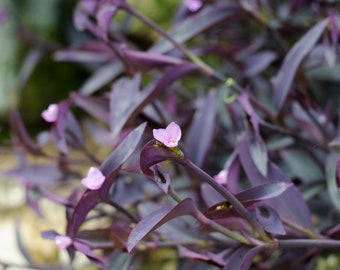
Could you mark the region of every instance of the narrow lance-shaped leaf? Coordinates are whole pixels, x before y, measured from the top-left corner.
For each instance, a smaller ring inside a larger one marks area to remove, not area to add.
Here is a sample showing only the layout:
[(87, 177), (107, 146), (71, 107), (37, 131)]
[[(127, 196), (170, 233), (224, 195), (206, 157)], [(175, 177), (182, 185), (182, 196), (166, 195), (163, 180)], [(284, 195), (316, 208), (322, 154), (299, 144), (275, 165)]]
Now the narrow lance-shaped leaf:
[(260, 252), (265, 249), (264, 245), (260, 246), (254, 247), (243, 246), (234, 251), (228, 261), (223, 270), (248, 270), (250, 267), (254, 257)]
[(127, 249), (130, 253), (136, 245), (145, 237), (151, 232), (155, 230), (162, 225), (170, 220), (181, 216), (188, 215), (194, 215), (197, 211), (195, 204), (191, 198), (187, 198), (179, 203), (175, 206), (166, 206), (160, 209), (153, 212), (149, 215), (144, 218), (134, 227), (129, 236), (127, 244)]
[[(221, 22), (226, 20), (237, 13), (240, 9), (237, 6), (229, 4), (212, 5), (204, 9), (200, 12), (194, 16), (191, 16), (176, 26), (169, 34), (179, 43), (183, 43)], [(153, 46), (149, 51), (155, 53), (164, 53), (172, 49), (174, 45), (167, 40), (162, 39)]]
[(258, 206), (255, 211), (257, 219), (266, 231), (273, 234), (284, 235), (286, 234), (286, 232), (283, 225), (281, 220), (278, 214), (274, 209), (269, 206), (263, 204), (263, 205)]
[(311, 50), (314, 46), (318, 40), (328, 24), (329, 20), (330, 19), (326, 19), (319, 22), (306, 33), (292, 48), (288, 53), (285, 58), (283, 63), (277, 75), (274, 80), (274, 100), (279, 112), (284, 104), (290, 90), (293, 80), (298, 68), (302, 61)]
[(340, 196), (339, 189), (337, 183), (337, 177), (336, 175), (337, 171), (337, 167), (339, 156), (335, 153), (330, 153), (327, 158), (326, 160), (325, 167), (327, 188), (330, 199), (334, 206), (337, 211), (340, 212)]
[[(280, 217), (297, 224), (303, 227), (312, 228), (313, 226), (309, 209), (299, 190), (293, 185), (288, 190), (279, 196), (271, 199), (268, 203), (279, 213)], [(244, 134), (239, 137), (237, 145), (237, 149), (243, 169), (252, 185), (256, 186), (272, 181), (282, 181), (290, 183), (290, 179), (274, 164), (269, 161), (268, 166), (268, 174), (266, 178), (261, 174), (251, 158), (249, 142), (246, 136)]]
[(127, 135), (127, 136), (115, 149), (108, 158), (104, 161), (100, 167), (101, 171), (106, 178), (106, 179), (101, 188), (100, 193), (103, 198), (107, 198), (109, 193), (110, 188), (114, 180), (118, 170), (127, 160), (132, 154), (135, 150), (144, 132), (146, 125), (146, 123), (141, 124)]
[(201, 107), (196, 111), (193, 122), (192, 122), (186, 137), (186, 144), (188, 150), (186, 154), (197, 166), (201, 166), (207, 153), (210, 147), (213, 137), (215, 120), (214, 122), (215, 115), (216, 99), (216, 91), (210, 91), (204, 102)]

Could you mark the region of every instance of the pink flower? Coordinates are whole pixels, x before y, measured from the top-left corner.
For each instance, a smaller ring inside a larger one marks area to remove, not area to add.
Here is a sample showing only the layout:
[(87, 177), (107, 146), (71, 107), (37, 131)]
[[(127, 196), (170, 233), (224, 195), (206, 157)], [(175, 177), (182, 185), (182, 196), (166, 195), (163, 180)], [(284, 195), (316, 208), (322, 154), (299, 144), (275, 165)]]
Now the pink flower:
[(187, 8), (192, 12), (194, 12), (201, 8), (203, 4), (201, 0), (184, 0), (184, 3)]
[(87, 177), (83, 178), (81, 181), (82, 184), (89, 189), (94, 190), (99, 190), (103, 183), (104, 183), (105, 177), (99, 169), (94, 167), (90, 167), (90, 168), (88, 171)]
[(179, 141), (181, 137), (181, 130), (179, 126), (174, 122), (172, 122), (164, 129), (154, 129), (153, 131), (153, 135), (155, 139), (161, 142), (166, 146), (172, 148), (177, 146)]
[(227, 180), (228, 172), (227, 170), (221, 170), (218, 174), (214, 176), (215, 181), (222, 185), (223, 185), (227, 184)]
[(72, 243), (72, 239), (70, 237), (66, 236), (59, 235), (55, 237), (55, 242), (58, 248), (65, 248), (69, 247)]
[(56, 104), (50, 104), (48, 108), (41, 113), (42, 118), (47, 122), (51, 122), (51, 123), (56, 121), (57, 120), (58, 112), (58, 105)]

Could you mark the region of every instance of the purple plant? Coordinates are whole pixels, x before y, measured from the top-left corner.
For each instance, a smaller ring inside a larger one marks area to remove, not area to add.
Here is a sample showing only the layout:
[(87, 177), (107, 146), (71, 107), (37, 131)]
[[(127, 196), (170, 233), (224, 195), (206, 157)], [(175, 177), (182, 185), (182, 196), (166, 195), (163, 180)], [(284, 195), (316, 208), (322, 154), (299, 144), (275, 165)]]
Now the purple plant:
[[(58, 101), (41, 114), (50, 125), (49, 137), (59, 151), (51, 154), (46, 146), (30, 136), (17, 110), (10, 113), (13, 150), (20, 150), (20, 164), (5, 174), (20, 178), (27, 189), (64, 206), (67, 223), (63, 236), (53, 230), (41, 233), (44, 238), (54, 240), (59, 248), (66, 248), (72, 265), (76, 252), (82, 253), (94, 264), (103, 269), (139, 269), (144, 252), (157, 249), (176, 250), (177, 269), (312, 269), (325, 253), (336, 254), (340, 248), (340, 229), (339, 225), (340, 199), (339, 191), (340, 175), (338, 102), (331, 90), (338, 87), (340, 18), (335, 4), (319, 1), (240, 1), (184, 1), (179, 6), (168, 32), (123, 0), (78, 0), (74, 12), (74, 26), (85, 34), (81, 44), (55, 50), (53, 55), (57, 61), (77, 62), (90, 70), (88, 79), (64, 100)], [(143, 50), (132, 38), (128, 22), (117, 15), (118, 11), (143, 23), (161, 37)], [(100, 227), (83, 227), (91, 220), (104, 217), (108, 223)], [(56, 187), (68, 184), (73, 188), (63, 196), (53, 193)], [(25, 159), (30, 155), (42, 157), (46, 163), (34, 164)], [(39, 213), (39, 203), (29, 198), (27, 203)], [(108, 156), (96, 155), (98, 149), (108, 150)], [(81, 152), (82, 160), (75, 158)]]

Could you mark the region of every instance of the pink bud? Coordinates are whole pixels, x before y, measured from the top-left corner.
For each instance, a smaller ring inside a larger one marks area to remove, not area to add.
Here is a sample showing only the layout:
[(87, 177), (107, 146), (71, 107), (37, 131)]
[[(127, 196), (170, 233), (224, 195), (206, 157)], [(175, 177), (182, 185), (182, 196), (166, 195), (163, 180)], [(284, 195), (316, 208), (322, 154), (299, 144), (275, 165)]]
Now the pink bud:
[(194, 12), (201, 8), (203, 4), (201, 0), (184, 0), (184, 3), (187, 8), (192, 12)]
[(227, 184), (227, 180), (228, 172), (227, 170), (221, 170), (218, 174), (214, 176), (215, 181), (220, 184), (223, 185)]
[(47, 122), (51, 122), (51, 123), (56, 121), (57, 120), (58, 112), (58, 105), (56, 104), (50, 104), (48, 108), (41, 113), (42, 118)]
[(66, 236), (59, 235), (55, 237), (55, 242), (58, 248), (65, 248), (69, 247), (72, 243), (72, 239), (70, 237)]
[(103, 183), (104, 183), (105, 177), (99, 169), (91, 166), (86, 177), (81, 180), (82, 184), (89, 189), (94, 190), (99, 190)]
[(172, 122), (164, 129), (154, 129), (153, 131), (153, 135), (155, 139), (161, 142), (166, 146), (172, 148), (177, 146), (179, 141), (181, 137), (181, 130), (179, 126), (174, 122)]

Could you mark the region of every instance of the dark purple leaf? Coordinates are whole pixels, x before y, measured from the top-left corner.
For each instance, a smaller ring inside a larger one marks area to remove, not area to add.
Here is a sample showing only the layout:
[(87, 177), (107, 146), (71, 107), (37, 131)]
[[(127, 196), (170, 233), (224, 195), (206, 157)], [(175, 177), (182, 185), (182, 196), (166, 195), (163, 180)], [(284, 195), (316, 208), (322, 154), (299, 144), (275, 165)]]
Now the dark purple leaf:
[(190, 160), (198, 166), (202, 165), (209, 149), (210, 149), (213, 137), (214, 131), (215, 122), (214, 120), (215, 116), (216, 100), (216, 91), (210, 91), (208, 95), (204, 101), (201, 107), (196, 111), (195, 115), (185, 139), (187, 149), (186, 153)]
[(225, 201), (225, 198), (211, 186), (209, 184), (205, 183), (204, 182), (201, 186), (200, 191), (201, 189), (201, 195), (205, 203), (208, 207), (210, 207), (217, 204), (217, 203)]
[[(313, 228), (309, 209), (299, 190), (294, 185), (285, 192), (276, 198), (269, 199), (268, 203), (278, 212), (281, 218), (298, 224), (303, 227), (309, 228)], [(271, 162), (268, 163), (268, 174), (265, 178), (259, 171), (251, 157), (249, 148), (250, 148), (249, 142), (244, 133), (238, 138), (237, 149), (241, 163), (247, 177), (253, 186), (261, 185), (270, 181), (282, 181), (290, 183), (290, 179), (276, 166)]]
[(248, 77), (256, 76), (264, 70), (277, 58), (277, 54), (275, 52), (271, 51), (263, 51), (246, 58), (244, 64), (245, 64), (245, 68), (244, 75)]
[(60, 234), (53, 230), (48, 230), (46, 231), (42, 231), (41, 233), (41, 237), (45, 239), (52, 240), (54, 240), (56, 236), (60, 235)]
[(167, 194), (168, 192), (169, 187), (171, 183), (171, 179), (169, 173), (164, 170), (160, 165), (156, 164), (150, 168), (154, 173), (154, 177), (153, 178), (158, 186), (162, 189), (163, 192)]
[(330, 199), (333, 205), (338, 212), (340, 211), (340, 195), (338, 186), (337, 181), (337, 168), (339, 157), (339, 155), (335, 153), (330, 153), (327, 158), (325, 164), (326, 181), (328, 193)]
[(79, 251), (85, 255), (91, 262), (99, 267), (104, 270), (108, 270), (107, 263), (108, 265), (108, 259), (103, 256), (98, 255), (91, 250), (88, 245), (85, 244), (78, 241), (74, 241), (73, 245), (75, 249)]
[[(176, 25), (170, 34), (178, 43), (184, 43), (195, 36), (203, 32), (219, 23), (228, 20), (232, 16), (236, 14), (239, 10), (237, 6), (228, 3), (226, 4), (214, 5), (208, 6), (196, 14), (187, 18), (187, 19)], [(174, 45), (167, 40), (162, 39), (153, 46), (149, 51), (150, 52), (162, 54), (172, 49)]]
[(89, 97), (78, 93), (74, 93), (72, 96), (73, 99), (75, 104), (87, 112), (91, 115), (100, 120), (107, 123), (109, 122), (109, 106), (107, 100), (102, 98), (93, 97)]
[(152, 178), (154, 177), (154, 173), (153, 172), (150, 168), (154, 165), (166, 160), (177, 160), (180, 158), (178, 154), (171, 149), (162, 146), (156, 145), (156, 140), (152, 140), (146, 144), (143, 148), (140, 154), (140, 166), (143, 173), (148, 176)]
[(17, 139), (19, 144), (23, 147), (27, 149), (31, 154), (37, 154), (41, 153), (41, 152), (38, 146), (33, 142), (28, 133), (20, 115), (18, 111), (14, 109), (10, 111), (10, 119), (11, 131), (13, 132)]
[(177, 58), (165, 55), (145, 52), (139, 51), (128, 50), (124, 50), (123, 53), (126, 60), (136, 69), (143, 71), (148, 71), (152, 69), (163, 67), (170, 65), (175, 65), (179, 64), (183, 61), (182, 60)]
[(140, 74), (138, 74), (132, 79), (123, 78), (114, 83), (110, 95), (110, 124), (112, 132), (112, 136), (114, 140), (116, 140), (127, 121), (131, 116), (138, 105), (139, 101), (139, 91), (141, 80)]
[(62, 174), (58, 167), (54, 165), (50, 164), (22, 164), (16, 168), (9, 170), (5, 172), (6, 175), (16, 177), (20, 179), (23, 183), (29, 186), (39, 186), (55, 184), (59, 182), (62, 178)]
[(87, 215), (97, 204), (101, 202), (101, 199), (98, 191), (95, 191), (87, 190), (81, 198), (75, 207), (72, 214), (71, 218), (68, 223), (67, 226), (67, 235), (73, 238), (76, 234), (78, 232), (79, 228), (81, 225), (85, 220)]
[(266, 205), (261, 205), (255, 208), (256, 217), (259, 222), (263, 227), (266, 231), (273, 234), (284, 235), (286, 234), (285, 230), (278, 214), (274, 209)]
[(292, 85), (293, 80), (298, 68), (302, 61), (312, 49), (329, 23), (329, 19), (326, 19), (319, 22), (308, 31), (291, 49), (286, 56), (282, 65), (278, 73), (273, 81), (274, 89), (274, 100), (279, 112), (282, 108), (284, 104)]
[(37, 48), (28, 52), (26, 56), (21, 67), (17, 80), (18, 80), (19, 88), (20, 88), (24, 87), (26, 83), (36, 67), (43, 56), (44, 52), (41, 48)]
[(105, 176), (109, 177), (112, 172), (113, 172), (123, 165), (135, 150), (144, 132), (147, 123), (142, 123), (127, 135), (124, 139), (114, 150), (106, 160), (101, 164), (100, 169)]
[(105, 1), (101, 2), (103, 3), (98, 9), (96, 16), (98, 26), (102, 32), (103, 34), (102, 38), (105, 40), (108, 40), (108, 36), (109, 28), (112, 18), (114, 17), (118, 10), (118, 7), (110, 3), (110, 1)]
[(266, 248), (264, 245), (263, 246), (251, 247), (247, 246), (243, 246), (235, 250), (232, 254), (227, 263), (223, 269), (226, 270), (248, 270), (250, 267), (252, 263), (254, 257), (259, 253)]
[(175, 206), (166, 206), (153, 212), (149, 215), (144, 218), (134, 227), (129, 236), (127, 245), (127, 249), (130, 253), (136, 245), (145, 237), (151, 232), (152, 232), (165, 223), (175, 218), (186, 215), (194, 215), (197, 211), (195, 204), (191, 198), (187, 198), (179, 203)]
[(220, 267), (225, 265), (225, 262), (221, 256), (209, 252), (199, 253), (195, 252), (188, 249), (180, 245), (177, 248), (179, 253), (179, 257), (182, 258), (187, 258), (191, 259), (204, 261), (210, 264), (212, 264), (216, 265)]
[(234, 196), (236, 196), (238, 200), (247, 205), (277, 197), (287, 190), (289, 188), (293, 185), (292, 184), (287, 182), (282, 182), (277, 181), (273, 182), (270, 182), (250, 188), (240, 192), (239, 193)]
[(109, 83), (119, 75), (124, 69), (124, 68), (123, 64), (119, 61), (114, 61), (101, 67), (97, 69), (96, 70), (87, 80), (81, 87), (79, 92), (85, 95), (90, 95), (97, 91), (101, 88)]

